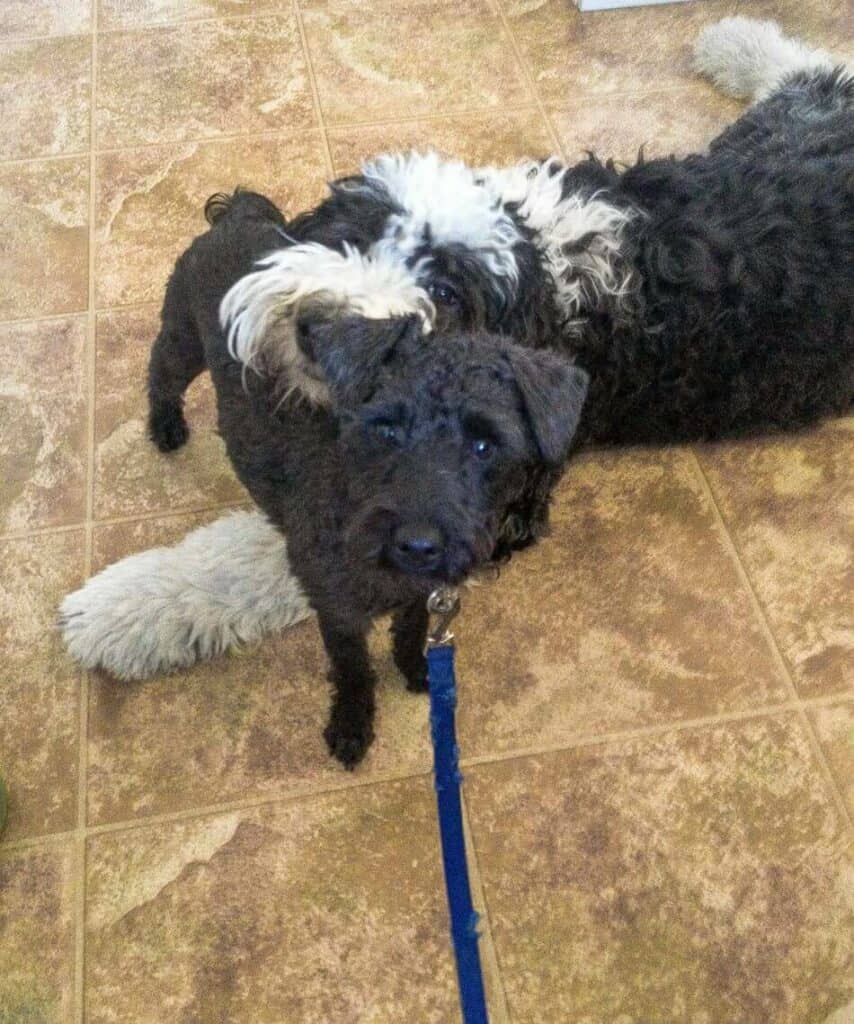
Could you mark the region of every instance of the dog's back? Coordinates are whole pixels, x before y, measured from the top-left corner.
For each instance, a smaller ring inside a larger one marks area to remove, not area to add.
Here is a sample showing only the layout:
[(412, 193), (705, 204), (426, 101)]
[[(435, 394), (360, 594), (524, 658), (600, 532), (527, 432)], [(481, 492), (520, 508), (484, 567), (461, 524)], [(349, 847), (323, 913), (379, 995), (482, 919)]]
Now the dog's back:
[(206, 362), (218, 361), (224, 353), (224, 338), (219, 326), (219, 304), (231, 285), (253, 269), (259, 259), (287, 243), (286, 222), (278, 208), (266, 197), (248, 190), (238, 189), (230, 196), (221, 193), (210, 196), (203, 211), (211, 229), (196, 238), (177, 262), (167, 287), (162, 316), (164, 323), (174, 322), (186, 329), (188, 319), (204, 342)]

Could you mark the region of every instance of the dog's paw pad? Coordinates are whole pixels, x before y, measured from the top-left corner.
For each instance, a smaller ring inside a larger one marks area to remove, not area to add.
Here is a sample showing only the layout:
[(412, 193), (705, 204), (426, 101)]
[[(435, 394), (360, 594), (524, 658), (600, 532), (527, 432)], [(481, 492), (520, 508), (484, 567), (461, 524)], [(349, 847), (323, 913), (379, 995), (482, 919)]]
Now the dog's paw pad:
[(149, 433), (152, 441), (161, 452), (170, 452), (176, 450), (185, 444), (189, 437), (189, 429), (181, 409), (164, 409), (152, 413), (149, 422)]
[(333, 720), (325, 729), (324, 736), (331, 754), (347, 769), (352, 771), (364, 757), (374, 738), (373, 729), (371, 723), (339, 722)]

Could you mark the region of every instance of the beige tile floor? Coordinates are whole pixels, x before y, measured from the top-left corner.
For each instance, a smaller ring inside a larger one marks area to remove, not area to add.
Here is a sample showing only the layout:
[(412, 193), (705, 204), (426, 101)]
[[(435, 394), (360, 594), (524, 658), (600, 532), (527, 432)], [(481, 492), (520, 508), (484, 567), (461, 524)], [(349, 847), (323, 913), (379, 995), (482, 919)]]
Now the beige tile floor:
[[(478, 162), (555, 151), (570, 159), (592, 146), (622, 157), (700, 147), (739, 110), (689, 74), (689, 44), (702, 24), (734, 11), (779, 17), (789, 30), (832, 49), (854, 51), (854, 13), (847, 0), (719, 0), (581, 16), (564, 0), (100, 0), (5, 0), (0, 7), (0, 547), (0, 763), (11, 790), (10, 822), (0, 844), (0, 1020), (5, 1024), (303, 1024), (442, 1024), (458, 1020), (430, 783), (425, 701), (402, 690), (380, 635), (380, 738), (362, 769), (348, 776), (327, 757), (320, 737), (327, 700), (320, 643), (310, 622), (243, 655), (131, 688), (74, 671), (52, 628), (58, 598), (118, 556), (177, 537), (243, 499), (213, 429), (211, 390), (199, 382), (190, 399), (193, 441), (173, 459), (158, 457), (143, 439), (143, 368), (170, 262), (199, 228), (205, 196), (238, 183), (258, 187), (295, 212), (321, 196), (325, 179), (380, 149), (429, 144)], [(854, 671), (851, 600), (854, 420), (786, 439), (705, 447), (584, 454), (557, 496), (552, 537), (467, 599), (459, 634), (461, 744), (467, 765), (466, 811), (493, 1021), (520, 1024), (833, 1024), (854, 1020), (852, 872), (847, 838), (854, 795)]]

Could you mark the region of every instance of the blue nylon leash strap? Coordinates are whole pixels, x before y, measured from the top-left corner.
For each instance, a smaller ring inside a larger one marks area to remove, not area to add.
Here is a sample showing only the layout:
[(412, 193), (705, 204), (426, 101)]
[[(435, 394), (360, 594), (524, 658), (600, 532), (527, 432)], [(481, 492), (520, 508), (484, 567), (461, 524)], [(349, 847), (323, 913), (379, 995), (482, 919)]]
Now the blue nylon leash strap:
[(460, 791), (462, 777), (459, 768), (455, 728), (456, 690), (453, 639), (445, 628), (459, 606), (457, 594), (441, 596), (453, 602), (453, 608), (437, 606), (433, 599), (441, 592), (436, 591), (431, 597), (430, 610), (444, 616), (439, 624), (441, 632), (434, 630), (428, 638), (427, 655), (430, 698), (430, 718), (434, 755), (434, 783), (436, 792), (445, 879), (463, 1019), (464, 1024), (489, 1024), (478, 949), (477, 916), (472, 902), (464, 840)]

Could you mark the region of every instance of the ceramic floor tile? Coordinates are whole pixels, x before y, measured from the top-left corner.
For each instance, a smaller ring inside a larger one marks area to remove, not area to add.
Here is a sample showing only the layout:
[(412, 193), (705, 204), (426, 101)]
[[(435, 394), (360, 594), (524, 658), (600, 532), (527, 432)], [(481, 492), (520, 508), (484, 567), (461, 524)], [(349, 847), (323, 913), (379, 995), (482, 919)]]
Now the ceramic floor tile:
[(584, 159), (588, 151), (593, 150), (601, 159), (610, 158), (634, 163), (642, 146), (646, 157), (662, 157), (700, 151), (742, 112), (742, 105), (698, 86), (641, 96), (601, 94), (592, 105), (587, 96), (569, 97), (559, 110), (550, 111), (551, 120), (560, 136), (568, 158), (572, 162)]
[(3, 586), (0, 590), (0, 663), (3, 667), (0, 691), (0, 772), (9, 791), (9, 819), (1, 840), (10, 841), (24, 837), (70, 829), (76, 825), (77, 789), (79, 676), (63, 650), (55, 625), (57, 605), (63, 596), (81, 583), (83, 563), (83, 536), (80, 530), (22, 540), (0, 542)]
[(98, 314), (96, 333), (95, 474), (95, 514), (98, 518), (147, 512), (197, 509), (246, 498), (246, 494), (235, 476), (216, 428), (216, 401), (209, 374), (200, 375), (187, 392), (186, 413), (191, 432), (189, 443), (175, 453), (163, 454), (147, 438), (147, 402), (145, 384), (149, 353), (159, 326), (159, 309), (151, 306)]
[(85, 376), (87, 324), (84, 317), (0, 326), (0, 365), (4, 366), (0, 387), (0, 532), (24, 531), (27, 527), (55, 525), (83, 520), (85, 514), (87, 391)]
[(492, 929), (512, 1019), (537, 1024), (571, 1020), (593, 1024), (664, 1021), (668, 1024), (827, 1024), (842, 1024), (851, 1008), (854, 893), (850, 883), (850, 847), (796, 719), (780, 717), (472, 768), (467, 775), (468, 805)]
[[(99, 675), (90, 684), (88, 783), (90, 823), (104, 823), (272, 793), (286, 793), (318, 785), (346, 783), (361, 776), (428, 770), (430, 763), (427, 698), (408, 693), (392, 664), (385, 622), (379, 623), (372, 641), (379, 676), (377, 738), (363, 765), (351, 776), (330, 757), (322, 737), (329, 710), (330, 690), (326, 680), (326, 661), (316, 625), (310, 619), (237, 655), (230, 655), (183, 672), (130, 686)], [(196, 517), (172, 517), (161, 520), (103, 526), (95, 530), (95, 569), (137, 550), (174, 542), (202, 521)]]
[(9, 1024), (69, 1024), (73, 1018), (74, 935), (73, 918), (73, 855), (69, 844), (51, 845), (46, 848), (0, 852), (0, 1005), (0, 1020)]
[(4, 225), (4, 243), (0, 250), (0, 320), (86, 310), (88, 298), (88, 213), (89, 157), (61, 159), (0, 166), (0, 217)]
[(448, 117), (437, 121), (427, 120), (358, 128), (342, 128), (329, 130), (329, 140), (336, 176), (356, 172), (363, 161), (382, 152), (435, 149), (445, 155), (462, 159), (474, 165), (504, 164), (527, 157), (544, 157), (554, 150), (545, 124), (539, 112), (533, 110), (480, 116)]
[(89, 119), (91, 40), (89, 36), (72, 36), (50, 39), (0, 43), (0, 104), (5, 112), (0, 128), (0, 158), (5, 160), (81, 152), (89, 148)]
[(830, 694), (854, 686), (854, 662), (850, 656), (854, 638), (851, 595), (854, 590), (851, 527), (854, 508), (854, 418), (831, 421), (818, 430), (768, 441), (707, 447), (699, 456), (779, 645), (792, 670), (796, 685), (804, 697)]
[(165, 1006), (172, 1020), (235, 1024), (246, 1021), (295, 1024), (412, 1021), (422, 1024), (448, 1024), (457, 1019), (456, 988), (446, 923), (439, 848), (435, 829), (432, 787), (427, 778), (400, 784), (362, 788), (305, 802), (94, 838), (87, 849), (87, 1020), (93, 1024), (160, 1024)]
[(103, 30), (132, 27), (165, 22), (174, 22), (252, 14), (273, 11), (288, 10), (290, 5), (282, 0), (135, 0), (130, 4), (125, 0), (98, 0), (99, 28)]
[(356, 0), (332, 0), (307, 6), (302, 14), (324, 117), (329, 122), (356, 122), (487, 107), (498, 108), (533, 102), (501, 23), (487, 0), (427, 0), (402, 6), (395, 0), (376, 0), (368, 6)]
[(310, 86), (297, 24), (291, 9), (283, 15), (204, 22), (137, 31), (106, 33), (98, 39), (97, 146), (101, 148), (215, 137), (219, 135), (312, 127), (314, 120)]
[(502, 0), (513, 32), (533, 73), (539, 95), (550, 104), (561, 104), (582, 96), (592, 107), (602, 92), (642, 93), (687, 82), (696, 78), (690, 68), (691, 48), (699, 30), (731, 12), (732, 0), (707, 0), (701, 3), (662, 5), (630, 10), (617, 10), (580, 14), (574, 4), (561, 0)]
[(143, 301), (161, 302), (168, 274), (191, 239), (206, 228), (202, 212), (205, 201), (215, 191), (229, 191), (240, 185), (268, 194), (287, 214), (300, 212), (324, 196), (327, 173), (318, 136), (313, 133), (296, 133), (283, 136), (131, 150), (102, 155), (98, 164), (97, 249), (97, 292), (100, 307)]
[(467, 689), (460, 708), (461, 745), (467, 756), (564, 742), (569, 738), (742, 709), (785, 700), (788, 694), (721, 536), (716, 532), (713, 512), (689, 454), (676, 448), (618, 453), (588, 453), (572, 462), (552, 508), (552, 535), (510, 562), (494, 585), (468, 592), (457, 632), (460, 686)]
[(824, 48), (837, 55), (850, 58), (854, 52), (854, 10), (848, 0), (750, 0), (750, 3), (739, 2), (735, 3), (736, 13), (760, 19), (765, 18), (777, 21), (787, 35), (803, 39), (807, 44)]
[(808, 713), (831, 770), (850, 812), (854, 815), (854, 705), (850, 702), (841, 702), (811, 709)]
[(0, 37), (21, 36), (35, 36), (88, 31), (90, 25), (90, 10), (91, 0), (5, 0), (0, 7)]

